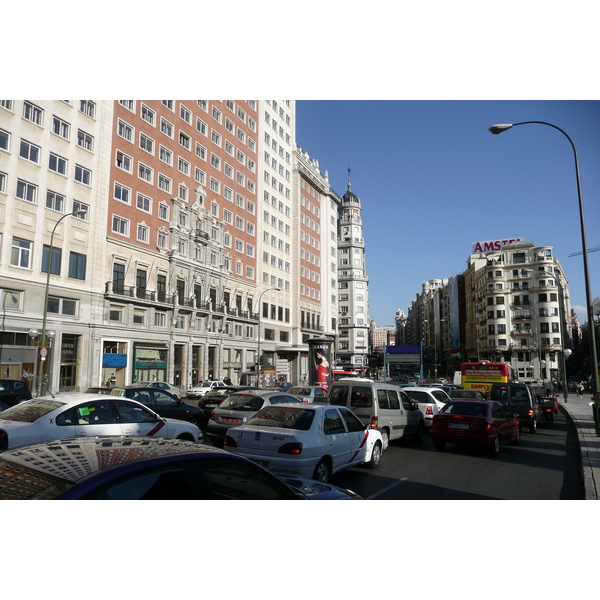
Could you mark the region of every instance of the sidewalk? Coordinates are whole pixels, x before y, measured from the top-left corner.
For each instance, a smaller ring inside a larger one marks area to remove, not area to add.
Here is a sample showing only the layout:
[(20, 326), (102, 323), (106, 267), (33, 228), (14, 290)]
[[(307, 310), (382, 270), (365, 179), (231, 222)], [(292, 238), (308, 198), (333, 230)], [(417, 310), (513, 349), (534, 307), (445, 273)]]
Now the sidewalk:
[(586, 500), (598, 500), (600, 488), (600, 437), (596, 436), (592, 408), (589, 404), (592, 400), (591, 394), (585, 392), (581, 398), (570, 392), (568, 396), (568, 402), (565, 404), (562, 392), (559, 396), (559, 404), (570, 416), (577, 429), (581, 453), (583, 475)]

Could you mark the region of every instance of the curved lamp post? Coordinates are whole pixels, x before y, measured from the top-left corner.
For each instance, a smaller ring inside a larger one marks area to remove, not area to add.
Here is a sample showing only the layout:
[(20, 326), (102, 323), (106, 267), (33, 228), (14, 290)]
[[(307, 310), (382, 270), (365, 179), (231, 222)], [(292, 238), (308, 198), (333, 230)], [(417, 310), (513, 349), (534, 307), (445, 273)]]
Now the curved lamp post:
[[(44, 301), (43, 320), (40, 340), (39, 355), (40, 366), (37, 384), (37, 396), (42, 395), (42, 388), (47, 352), (46, 344), (49, 332), (47, 330), (47, 322), (48, 304), (50, 281), (50, 276), (52, 267), (53, 243), (54, 237), (57, 227), (61, 221), (68, 217), (75, 216), (84, 216), (88, 212), (83, 210), (78, 210), (71, 213), (67, 213), (57, 220), (54, 226), (51, 234), (48, 258), (48, 265)], [(44, 394), (47, 392), (44, 388)]]
[(488, 129), (492, 134), (497, 135), (515, 126), (530, 124), (541, 124), (554, 128), (563, 134), (568, 140), (573, 150), (574, 156), (578, 196), (583, 256), (583, 262), (586, 296), (586, 303), (590, 344), (590, 355), (592, 382), (592, 392), (594, 411), (594, 419), (596, 430), (596, 434), (600, 436), (600, 395), (598, 369), (598, 362), (596, 348), (592, 302), (587, 253), (587, 247), (584, 212), (580, 181), (580, 177), (577, 150), (574, 143), (567, 133), (557, 126), (550, 123), (538, 121), (530, 121), (511, 124), (500, 124), (494, 125)]
[(256, 387), (259, 387), (260, 367), (260, 357), (261, 335), (261, 326), (260, 328), (262, 310), (261, 305), (261, 301), (264, 294), (269, 291), (281, 291), (281, 288), (274, 287), (272, 288), (268, 288), (262, 291), (258, 298), (257, 304), (258, 306), (258, 334), (257, 355), (256, 366), (257, 364), (256, 375)]

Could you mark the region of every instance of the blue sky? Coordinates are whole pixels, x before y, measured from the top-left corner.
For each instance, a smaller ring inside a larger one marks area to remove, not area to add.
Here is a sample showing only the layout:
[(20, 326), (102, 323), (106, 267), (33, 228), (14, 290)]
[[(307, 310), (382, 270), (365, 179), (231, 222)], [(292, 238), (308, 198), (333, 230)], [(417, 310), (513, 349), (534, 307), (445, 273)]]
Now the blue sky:
[[(600, 244), (600, 101), (411, 101), (305, 100), (296, 102), (296, 136), (298, 145), (327, 172), (333, 189), (342, 196), (346, 189), (350, 167), (352, 190), (361, 199), (369, 285), (371, 318), (379, 325), (393, 325), (397, 308), (406, 312), (425, 280), (446, 278), (464, 272), (474, 242), (519, 236), (538, 245), (550, 245), (566, 272), (572, 304), (583, 321), (587, 320), (582, 256), (568, 257), (582, 249), (580, 222), (573, 152), (566, 136), (546, 125), (522, 125), (496, 136), (487, 131), (492, 124), (535, 120), (549, 122), (563, 129), (573, 140), (578, 150), (588, 249)], [(600, 295), (600, 252), (588, 253), (592, 299)]]

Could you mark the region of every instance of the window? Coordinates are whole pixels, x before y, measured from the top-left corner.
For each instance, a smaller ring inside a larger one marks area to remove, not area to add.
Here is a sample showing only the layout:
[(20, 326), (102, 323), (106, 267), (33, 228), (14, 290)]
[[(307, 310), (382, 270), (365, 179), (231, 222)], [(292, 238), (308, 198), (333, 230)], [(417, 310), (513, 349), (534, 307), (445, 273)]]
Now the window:
[(2, 130), (0, 130), (0, 150), (2, 150), (9, 151), (10, 143), (10, 133), (6, 131)]
[(53, 171), (62, 175), (66, 176), (67, 172), (67, 160), (55, 154), (51, 153), (49, 155), (49, 167), (48, 165), (49, 170)]
[(131, 189), (120, 184), (115, 181), (114, 192), (114, 198), (126, 204), (130, 204), (131, 193)]
[(115, 305), (111, 305), (109, 309), (109, 320), (117, 322), (123, 322), (124, 318), (124, 307)]
[(129, 222), (125, 219), (117, 215), (113, 215), (112, 226), (112, 231), (121, 235), (128, 236), (129, 234)]
[(91, 185), (91, 178), (92, 174), (90, 170), (83, 167), (79, 165), (76, 165), (75, 170), (75, 181), (83, 184), (89, 186)]
[(149, 153), (153, 155), (154, 153), (154, 140), (142, 133), (140, 135), (140, 148)]
[(138, 177), (143, 180), (151, 184), (153, 177), (153, 171), (150, 167), (140, 162), (138, 164)]
[(76, 300), (64, 298), (49, 296), (48, 301), (48, 312), (50, 313), (71, 316), (77, 316), (78, 312), (78, 303)]
[(70, 125), (65, 121), (56, 116), (53, 116), (52, 131), (55, 134), (65, 139), (69, 139)]
[(23, 108), (23, 118), (41, 126), (43, 123), (43, 109), (25, 100)]
[(191, 141), (190, 137), (186, 134), (180, 131), (179, 136), (179, 144), (186, 149), (189, 150), (191, 149)]
[[(60, 275), (62, 251), (60, 248), (52, 247), (52, 257), (50, 267), (50, 273), (56, 275)], [(42, 272), (48, 273), (48, 267), (50, 252), (50, 246), (45, 244), (43, 245), (42, 264)]]
[(138, 192), (137, 197), (136, 203), (136, 207), (140, 210), (147, 213), (151, 213), (152, 206), (152, 202), (151, 198), (142, 194)]
[(173, 125), (169, 122), (167, 121), (163, 118), (161, 118), (161, 132), (171, 138), (173, 138)]
[(32, 242), (21, 238), (13, 237), (11, 252), (11, 266), (14, 266), (24, 268), (30, 268), (30, 263), (32, 246)]
[(144, 325), (146, 322), (146, 311), (142, 309), (138, 309), (136, 308), (133, 312), (133, 323), (135, 324)]
[(148, 243), (149, 241), (149, 227), (145, 225), (141, 224), (138, 224), (137, 236), (137, 240), (144, 243)]
[(166, 328), (167, 314), (163, 312), (155, 312), (154, 317), (154, 325), (155, 327)]
[(16, 197), (20, 199), (25, 200), (32, 203), (36, 203), (37, 199), (37, 186), (28, 182), (19, 179), (17, 182)]
[(30, 161), (36, 164), (39, 164), (40, 151), (40, 147), (37, 146), (25, 140), (21, 140), (20, 151), (20, 157)]
[(191, 123), (191, 114), (190, 110), (185, 107), (184, 105), (180, 105), (180, 118), (189, 124)]
[(124, 139), (130, 142), (134, 141), (133, 140), (133, 127), (124, 121), (118, 118), (117, 134)]
[(85, 280), (86, 272), (86, 263), (87, 259), (86, 255), (74, 252), (70, 252), (69, 261), (69, 272), (68, 277), (78, 279)]
[(77, 211), (85, 211), (85, 215), (72, 215), (76, 218), (84, 221), (88, 221), (89, 209), (88, 205), (78, 201), (74, 199), (73, 204), (72, 212), (74, 213)]
[(64, 212), (65, 200), (65, 196), (49, 190), (47, 191), (46, 206), (48, 208), (60, 212)]
[(91, 118), (95, 118), (95, 103), (89, 100), (80, 100), (80, 111), (86, 115)]
[(140, 115), (143, 120), (153, 126), (155, 125), (155, 117), (156, 115), (154, 111), (146, 106), (147, 105), (141, 104), (141, 110)]
[(132, 169), (133, 161), (132, 157), (129, 156), (118, 150), (116, 152), (116, 166), (121, 169), (127, 172), (131, 173)]
[(168, 193), (172, 192), (171, 191), (171, 179), (170, 179), (164, 175), (159, 173), (158, 185), (159, 189), (160, 189)]
[(93, 143), (94, 137), (80, 129), (78, 129), (77, 140), (77, 145), (82, 148), (89, 151), (93, 151)]

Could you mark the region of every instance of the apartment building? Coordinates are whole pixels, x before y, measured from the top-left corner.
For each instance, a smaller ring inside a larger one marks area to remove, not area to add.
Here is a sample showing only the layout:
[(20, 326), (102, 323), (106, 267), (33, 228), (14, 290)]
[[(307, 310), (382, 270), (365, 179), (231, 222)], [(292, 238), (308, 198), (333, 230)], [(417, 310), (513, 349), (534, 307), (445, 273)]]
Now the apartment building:
[[(0, 347), (1, 377), (27, 379), (33, 389), (72, 389), (94, 383), (90, 378), (90, 324), (102, 320), (103, 308), (102, 288), (97, 283), (103, 279), (106, 260), (106, 202), (109, 186), (108, 156), (110, 151), (113, 103), (104, 101), (1, 100), (0, 106), (0, 293), (2, 312)], [(47, 337), (42, 336), (45, 315)]]

